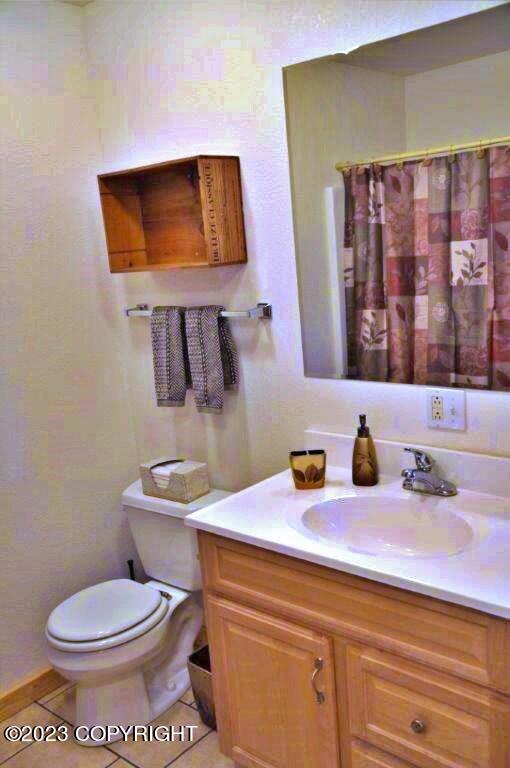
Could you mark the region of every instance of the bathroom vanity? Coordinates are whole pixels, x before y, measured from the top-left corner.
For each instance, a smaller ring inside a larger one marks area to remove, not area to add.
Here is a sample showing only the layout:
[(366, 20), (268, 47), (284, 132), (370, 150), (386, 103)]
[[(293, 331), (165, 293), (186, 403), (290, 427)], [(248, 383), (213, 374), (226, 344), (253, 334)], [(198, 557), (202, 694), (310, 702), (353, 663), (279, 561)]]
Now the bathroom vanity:
[(307, 493), (293, 490), (288, 472), (279, 474), (187, 519), (198, 529), (221, 751), (246, 768), (506, 768), (510, 763), (510, 594), (509, 583), (510, 499), (466, 490), (453, 499), (434, 500), (436, 514), (458, 515), (474, 532), (470, 540), (458, 539), (455, 554), (433, 554), (433, 541), (428, 552), (380, 551), (361, 552), (359, 547), (327, 541), (329, 527), (306, 531), (303, 522), (307, 508), (333, 499), (383, 501), (409, 500), (408, 521), (433, 516), (435, 511), (420, 504), (425, 497), (401, 490), (401, 480), (385, 477), (377, 488), (364, 491), (351, 486), (348, 470), (331, 467), (326, 489)]

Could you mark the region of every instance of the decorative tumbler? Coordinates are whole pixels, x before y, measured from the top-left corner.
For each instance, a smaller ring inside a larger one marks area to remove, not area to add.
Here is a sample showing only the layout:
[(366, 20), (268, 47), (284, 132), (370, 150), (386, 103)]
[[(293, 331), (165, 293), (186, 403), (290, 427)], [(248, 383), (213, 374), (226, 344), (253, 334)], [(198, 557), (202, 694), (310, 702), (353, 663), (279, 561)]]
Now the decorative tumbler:
[(326, 452), (323, 450), (303, 450), (299, 451), (291, 451), (289, 455), (290, 466), (295, 486), (297, 490), (306, 490), (322, 488), (325, 482), (326, 466)]

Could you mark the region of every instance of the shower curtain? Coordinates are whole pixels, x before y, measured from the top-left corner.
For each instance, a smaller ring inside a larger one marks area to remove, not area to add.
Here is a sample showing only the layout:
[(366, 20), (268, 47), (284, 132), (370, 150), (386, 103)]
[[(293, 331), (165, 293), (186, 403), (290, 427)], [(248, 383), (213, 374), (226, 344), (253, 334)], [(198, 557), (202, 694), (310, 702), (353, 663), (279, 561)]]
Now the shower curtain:
[(510, 390), (510, 147), (494, 148), (384, 166), (362, 166), (344, 171), (345, 207), (344, 260), (347, 315), (348, 376), (353, 378), (396, 382)]

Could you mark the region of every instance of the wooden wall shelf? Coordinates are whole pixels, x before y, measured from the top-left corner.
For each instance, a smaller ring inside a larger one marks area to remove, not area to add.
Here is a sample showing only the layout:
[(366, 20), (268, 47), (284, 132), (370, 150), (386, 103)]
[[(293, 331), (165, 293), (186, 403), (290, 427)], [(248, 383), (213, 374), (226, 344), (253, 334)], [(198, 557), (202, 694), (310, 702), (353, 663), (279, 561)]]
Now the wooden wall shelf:
[(111, 272), (129, 272), (238, 264), (247, 262), (241, 190), (239, 158), (234, 156), (210, 156), (200, 155), (149, 166), (99, 175), (98, 180)]

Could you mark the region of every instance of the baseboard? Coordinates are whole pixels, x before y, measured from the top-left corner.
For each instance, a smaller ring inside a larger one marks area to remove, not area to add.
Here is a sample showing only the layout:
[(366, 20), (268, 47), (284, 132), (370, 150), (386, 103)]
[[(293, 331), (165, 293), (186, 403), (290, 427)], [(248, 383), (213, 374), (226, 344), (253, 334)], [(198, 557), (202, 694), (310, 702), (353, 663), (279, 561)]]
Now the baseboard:
[(37, 700), (51, 692), (63, 684), (65, 680), (54, 668), (47, 668), (18, 683), (10, 689), (0, 695), (0, 721), (15, 714)]

